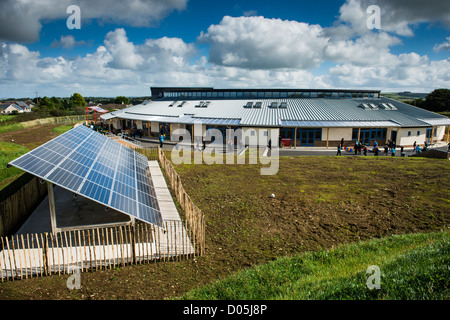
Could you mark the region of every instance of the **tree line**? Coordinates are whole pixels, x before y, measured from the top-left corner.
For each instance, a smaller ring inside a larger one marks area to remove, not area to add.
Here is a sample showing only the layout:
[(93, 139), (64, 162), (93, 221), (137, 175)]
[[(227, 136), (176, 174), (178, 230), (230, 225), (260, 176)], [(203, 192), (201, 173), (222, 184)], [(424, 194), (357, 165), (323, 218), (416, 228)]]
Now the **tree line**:
[[(46, 96), (42, 98), (36, 98), (32, 101), (37, 105), (33, 110), (33, 111), (43, 117), (50, 116), (61, 116), (72, 115), (85, 114), (87, 104), (85, 99), (82, 95), (78, 93), (74, 93), (71, 97), (67, 98), (62, 98), (52, 97), (50, 98)], [(127, 97), (123, 96), (118, 96), (114, 99), (110, 99), (107, 103), (124, 104), (129, 105), (130, 101)]]
[(436, 89), (427, 95), (424, 99), (420, 98), (409, 101), (406, 101), (407, 103), (418, 107), (424, 109), (435, 112), (450, 112), (450, 89)]

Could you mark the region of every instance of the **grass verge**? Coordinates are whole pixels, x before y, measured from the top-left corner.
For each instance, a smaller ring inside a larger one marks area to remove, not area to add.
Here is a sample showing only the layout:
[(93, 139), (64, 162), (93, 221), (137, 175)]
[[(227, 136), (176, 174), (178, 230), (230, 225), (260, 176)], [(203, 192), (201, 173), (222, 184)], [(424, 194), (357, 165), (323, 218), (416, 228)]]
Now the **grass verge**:
[(15, 123), (11, 124), (0, 126), (0, 134), (8, 132), (15, 131), (19, 130), (24, 129), (23, 125), (19, 123)]
[(1, 190), (24, 172), (14, 167), (6, 168), (7, 164), (11, 161), (24, 154), (29, 151), (28, 149), (20, 145), (14, 143), (6, 142), (0, 142), (0, 190)]
[[(341, 299), (358, 300), (377, 299), (400, 300), (407, 299), (420, 300), (425, 299), (437, 300), (450, 298), (449, 285), (450, 231), (440, 233), (400, 235), (353, 244), (340, 246), (334, 249), (303, 253), (292, 257), (287, 257), (240, 272), (229, 277), (185, 294), (182, 299), (258, 300), (281, 299), (285, 300), (296, 299)], [(368, 289), (367, 282), (371, 282), (366, 271), (369, 265), (378, 265), (381, 271), (380, 289)]]
[(62, 134), (68, 131), (73, 128), (73, 125), (65, 125), (57, 127), (56, 127), (52, 129), (53, 134), (60, 135), (58, 134)]

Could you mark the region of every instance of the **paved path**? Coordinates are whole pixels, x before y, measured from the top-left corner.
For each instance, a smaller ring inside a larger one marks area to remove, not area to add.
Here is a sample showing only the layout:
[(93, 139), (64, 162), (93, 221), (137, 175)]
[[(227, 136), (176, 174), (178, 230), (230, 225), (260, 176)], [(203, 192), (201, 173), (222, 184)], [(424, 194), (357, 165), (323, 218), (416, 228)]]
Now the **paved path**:
[(164, 220), (175, 220), (182, 221), (179, 215), (170, 193), (159, 165), (158, 161), (149, 161), (149, 166), (153, 184), (162, 216)]

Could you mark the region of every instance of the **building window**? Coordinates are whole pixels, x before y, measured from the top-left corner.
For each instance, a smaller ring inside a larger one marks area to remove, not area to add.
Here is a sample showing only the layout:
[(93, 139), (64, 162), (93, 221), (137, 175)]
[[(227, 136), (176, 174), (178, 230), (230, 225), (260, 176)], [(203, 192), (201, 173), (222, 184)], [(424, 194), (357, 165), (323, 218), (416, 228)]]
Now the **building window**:
[(412, 136), (411, 135), (411, 131), (408, 131), (408, 137)]
[(417, 131), (417, 136), (420, 136), (420, 131)]
[(358, 138), (358, 131), (360, 131), (356, 128), (354, 128), (352, 132), (352, 140), (357, 140)]

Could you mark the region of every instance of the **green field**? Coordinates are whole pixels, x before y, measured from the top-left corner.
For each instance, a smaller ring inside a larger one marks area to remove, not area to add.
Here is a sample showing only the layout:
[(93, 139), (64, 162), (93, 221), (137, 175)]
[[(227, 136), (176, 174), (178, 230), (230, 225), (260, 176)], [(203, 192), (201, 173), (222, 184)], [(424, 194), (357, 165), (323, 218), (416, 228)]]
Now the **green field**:
[[(343, 246), (328, 250), (309, 252), (291, 257), (283, 257), (276, 260), (235, 274), (225, 279), (189, 292), (181, 297), (182, 299), (195, 300), (270, 300), (274, 299), (289, 300), (320, 300), (337, 299), (366, 300), (370, 299), (399, 300), (409, 299), (416, 300), (446, 300), (450, 298), (449, 284), (450, 274), (450, 231), (439, 233), (396, 236)], [(367, 283), (374, 284), (375, 280), (367, 278), (375, 273), (371, 269), (367, 274), (367, 267), (377, 265), (380, 271), (380, 287), (368, 289)]]
[(62, 134), (68, 131), (74, 127), (71, 125), (64, 125), (62, 126), (56, 127), (52, 129), (52, 132), (57, 135)]
[(4, 133), (9, 132), (20, 130), (24, 128), (22, 124), (18, 123), (11, 123), (13, 124), (9, 124), (0, 126), (0, 134)]
[(10, 183), (17, 177), (22, 174), (21, 170), (14, 167), (6, 168), (6, 165), (11, 161), (24, 154), (29, 151), (27, 148), (21, 146), (14, 143), (6, 142), (0, 142), (0, 190), (2, 189)]
[[(18, 123), (5, 126), (0, 126), (0, 138), (7, 136), (7, 141), (0, 141), (0, 190), (4, 188), (24, 172), (14, 167), (6, 168), (6, 165), (11, 161), (31, 150), (36, 146), (39, 145), (55, 136), (63, 133), (71, 129), (73, 126), (57, 126), (50, 129), (51, 135), (41, 130), (41, 126), (36, 127), (29, 130), (31, 136), (22, 138), (18, 136), (15, 140), (10, 137), (15, 138), (14, 133), (15, 131), (24, 129), (21, 124)], [(24, 140), (33, 141), (37, 139), (35, 143), (24, 145), (14, 142)], [(34, 129), (39, 131), (34, 133)]]

